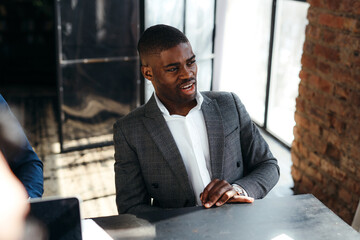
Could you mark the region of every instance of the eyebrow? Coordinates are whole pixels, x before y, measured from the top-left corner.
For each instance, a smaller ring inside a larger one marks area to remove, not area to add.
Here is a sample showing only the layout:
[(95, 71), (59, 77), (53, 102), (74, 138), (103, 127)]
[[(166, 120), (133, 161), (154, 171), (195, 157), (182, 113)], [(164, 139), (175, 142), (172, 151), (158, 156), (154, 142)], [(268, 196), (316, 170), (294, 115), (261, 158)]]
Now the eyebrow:
[[(176, 62), (178, 63), (172, 63), (165, 66), (163, 67), (166, 68), (174, 66), (177, 66), (181, 63)], [(186, 60), (186, 61), (190, 61), (194, 59), (196, 57), (194, 54), (193, 56)]]

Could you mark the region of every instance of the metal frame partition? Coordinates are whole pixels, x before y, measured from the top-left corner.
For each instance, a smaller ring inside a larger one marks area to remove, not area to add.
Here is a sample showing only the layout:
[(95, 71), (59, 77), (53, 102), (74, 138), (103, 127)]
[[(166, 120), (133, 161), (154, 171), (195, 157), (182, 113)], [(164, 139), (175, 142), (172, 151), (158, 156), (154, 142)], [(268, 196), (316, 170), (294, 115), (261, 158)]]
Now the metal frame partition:
[(62, 152), (109, 145), (112, 145), (112, 127), (117, 118), (125, 115), (140, 104), (139, 89), (140, 91), (139, 61), (136, 50), (136, 46), (139, 36), (139, 26), (140, 22), (139, 11), (139, 1), (127, 0), (119, 1), (115, 0), (105, 1), (75, 1), (55, 0), (56, 27), (57, 69), (59, 105), (59, 135)]

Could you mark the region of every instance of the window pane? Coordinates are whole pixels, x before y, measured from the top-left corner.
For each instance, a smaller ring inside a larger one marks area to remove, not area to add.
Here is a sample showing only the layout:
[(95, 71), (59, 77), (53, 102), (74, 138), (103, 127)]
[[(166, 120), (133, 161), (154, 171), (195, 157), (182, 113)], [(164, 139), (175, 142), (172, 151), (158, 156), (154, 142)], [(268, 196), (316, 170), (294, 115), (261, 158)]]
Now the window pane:
[(209, 91), (211, 87), (212, 67), (212, 60), (210, 59), (206, 60), (203, 60), (197, 61), (198, 70), (197, 75), (197, 86), (200, 92), (201, 91)]
[[(151, 26), (158, 24), (164, 24), (172, 26), (182, 31), (183, 31), (184, 27), (184, 1), (176, 0), (165, 0), (167, 1), (159, 0), (145, 0), (145, 29)], [(147, 102), (151, 96), (154, 91), (154, 89), (150, 81), (145, 79), (145, 86), (144, 84), (145, 89), (144, 93), (145, 97), (145, 102)]]
[(275, 32), (271, 80), (269, 100), (268, 128), (273, 134), (286, 143), (290, 145), (293, 139), (293, 127), (295, 124), (294, 118), (295, 106), (295, 100), (298, 94), (298, 85), (300, 80), (298, 76), (301, 68), (301, 62), (302, 48), (305, 37), (305, 27), (307, 23), (306, 15), (309, 4), (305, 2), (283, 0), (279, 0), (278, 3)]
[[(220, 72), (218, 78), (213, 80), (217, 82), (214, 86), (214, 90), (220, 90), (231, 91), (237, 93), (247, 109), (253, 120), (263, 125), (264, 116), (267, 72), (271, 18), (272, 0), (258, 0), (248, 1), (228, 0), (218, 4), (225, 4), (226, 6), (222, 13), (218, 14), (223, 14), (224, 28), (217, 31), (216, 42), (219, 36), (223, 42), (222, 49), (215, 49), (215, 56), (220, 60), (214, 59)], [(221, 37), (220, 31), (224, 31)]]
[(167, 1), (159, 0), (145, 0), (145, 29), (153, 25), (160, 24), (164, 24), (172, 26), (181, 30), (183, 30), (184, 6), (184, 1), (174, 0), (165, 0)]
[(197, 59), (208, 57), (212, 54), (212, 40), (214, 24), (214, 0), (187, 0), (186, 13), (186, 34), (192, 46), (193, 50), (197, 57)]
[(212, 68), (212, 63), (211, 59), (213, 55), (212, 54), (213, 39), (214, 19), (214, 12), (215, 0), (187, 0), (186, 9), (186, 23), (185, 32), (192, 46), (192, 48), (196, 56), (198, 68), (197, 84), (199, 91), (207, 90), (211, 90)]

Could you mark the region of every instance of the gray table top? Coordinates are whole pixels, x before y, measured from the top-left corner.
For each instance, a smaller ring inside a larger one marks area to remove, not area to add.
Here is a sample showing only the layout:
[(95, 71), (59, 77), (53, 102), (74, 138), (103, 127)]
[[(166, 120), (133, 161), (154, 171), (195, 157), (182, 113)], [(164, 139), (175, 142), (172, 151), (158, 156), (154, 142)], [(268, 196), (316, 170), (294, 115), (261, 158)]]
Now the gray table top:
[(287, 197), (275, 198), (267, 198), (260, 200), (256, 200), (251, 204), (227, 204), (221, 207), (208, 209), (201, 207), (195, 207), (170, 210), (163, 210), (146, 213), (136, 216), (129, 214), (124, 214), (116, 216), (102, 217), (92, 219), (102, 227), (115, 239), (225, 239), (276, 240), (297, 240), (302, 239), (311, 240), (322, 239), (320, 240), (344, 239), (348, 240), (355, 239), (360, 239), (360, 234), (353, 229), (330, 210), (312, 195), (308, 194), (306, 195), (296, 195)]

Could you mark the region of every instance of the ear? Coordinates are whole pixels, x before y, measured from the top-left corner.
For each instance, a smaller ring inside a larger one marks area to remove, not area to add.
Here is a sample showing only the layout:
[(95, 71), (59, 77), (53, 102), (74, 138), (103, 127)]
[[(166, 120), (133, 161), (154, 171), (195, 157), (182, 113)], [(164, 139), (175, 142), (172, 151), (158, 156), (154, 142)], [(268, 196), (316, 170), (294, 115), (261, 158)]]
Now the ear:
[(143, 77), (151, 81), (153, 80), (153, 75), (152, 68), (150, 66), (146, 65), (142, 65), (141, 68), (142, 75), (145, 76)]

